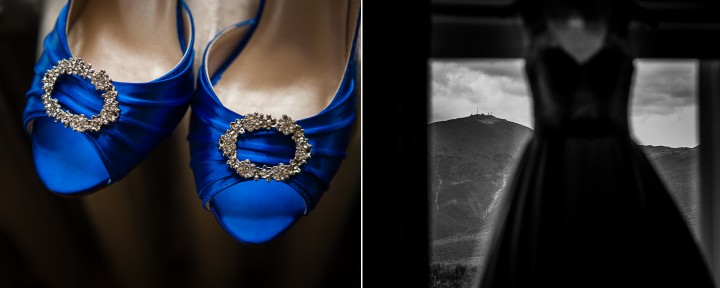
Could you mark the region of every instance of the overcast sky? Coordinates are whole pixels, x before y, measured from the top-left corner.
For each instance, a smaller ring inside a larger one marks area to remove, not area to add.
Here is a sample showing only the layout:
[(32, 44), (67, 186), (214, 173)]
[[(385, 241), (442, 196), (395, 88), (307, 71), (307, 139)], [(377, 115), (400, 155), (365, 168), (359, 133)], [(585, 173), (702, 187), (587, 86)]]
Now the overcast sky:
[[(430, 62), (431, 68), (431, 106), (429, 110), (429, 122), (433, 122), (465, 117), (478, 111), (486, 114), (490, 112), (495, 116), (533, 128), (531, 111), (531, 101), (525, 79), (522, 60), (434, 60)], [(630, 111), (631, 128), (638, 143), (644, 145), (659, 145), (673, 147), (693, 147), (699, 144), (697, 137), (696, 62), (692, 60), (657, 61), (645, 60), (637, 60)]]

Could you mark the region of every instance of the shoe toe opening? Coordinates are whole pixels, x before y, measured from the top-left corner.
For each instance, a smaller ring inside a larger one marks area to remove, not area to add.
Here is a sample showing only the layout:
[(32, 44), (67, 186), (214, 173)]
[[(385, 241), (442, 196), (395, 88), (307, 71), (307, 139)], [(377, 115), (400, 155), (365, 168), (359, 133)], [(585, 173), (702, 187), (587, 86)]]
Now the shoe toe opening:
[(60, 123), (48, 118), (40, 118), (35, 120), (32, 136), (33, 160), (39, 177), (48, 189), (57, 194), (65, 196), (74, 196), (81, 195), (107, 184), (110, 178), (102, 160), (93, 146), (83, 134), (65, 127)]
[(296, 191), (286, 184), (281, 182), (260, 180), (258, 181), (245, 181), (232, 186), (219, 193), (211, 201), (213, 212), (221, 226), (236, 239), (242, 242), (257, 244), (267, 242), (274, 239), (288, 229), (305, 213), (305, 203), (303, 199)]

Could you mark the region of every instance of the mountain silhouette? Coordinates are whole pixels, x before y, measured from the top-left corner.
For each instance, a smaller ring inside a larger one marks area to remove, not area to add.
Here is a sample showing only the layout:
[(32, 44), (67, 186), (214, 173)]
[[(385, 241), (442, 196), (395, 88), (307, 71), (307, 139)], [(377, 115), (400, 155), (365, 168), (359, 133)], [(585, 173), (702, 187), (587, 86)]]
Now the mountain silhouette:
[(489, 115), (477, 114), (464, 118), (432, 123), (428, 125), (430, 156), (429, 160), (431, 193), (432, 239), (438, 239), (482, 227), (498, 191), (502, 189), (508, 180), (517, 157), (533, 131), (522, 125)]
[[(481, 261), (491, 234), (495, 208), (506, 184), (510, 181), (517, 161), (533, 131), (528, 127), (490, 115), (477, 114), (466, 117), (428, 124), (430, 205), (432, 252), (432, 259), (436, 262), (452, 262), (477, 263)], [(698, 188), (698, 146), (691, 148), (675, 148), (660, 146), (641, 146), (675, 200), (692, 230), (697, 233), (697, 222), (698, 206), (696, 197)]]

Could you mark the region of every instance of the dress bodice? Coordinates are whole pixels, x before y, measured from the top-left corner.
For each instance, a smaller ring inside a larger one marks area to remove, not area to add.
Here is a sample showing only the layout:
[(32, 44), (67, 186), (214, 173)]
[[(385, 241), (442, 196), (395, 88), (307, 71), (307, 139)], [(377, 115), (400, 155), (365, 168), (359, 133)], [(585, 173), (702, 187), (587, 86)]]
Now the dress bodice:
[(598, 136), (610, 133), (628, 133), (628, 104), (632, 75), (634, 70), (632, 53), (623, 41), (611, 34), (605, 37), (604, 43), (598, 51), (583, 63), (576, 62), (553, 38), (549, 33), (545, 32), (528, 47), (525, 59), (525, 67), (533, 98), (536, 133), (541, 134), (545, 133), (581, 136)]

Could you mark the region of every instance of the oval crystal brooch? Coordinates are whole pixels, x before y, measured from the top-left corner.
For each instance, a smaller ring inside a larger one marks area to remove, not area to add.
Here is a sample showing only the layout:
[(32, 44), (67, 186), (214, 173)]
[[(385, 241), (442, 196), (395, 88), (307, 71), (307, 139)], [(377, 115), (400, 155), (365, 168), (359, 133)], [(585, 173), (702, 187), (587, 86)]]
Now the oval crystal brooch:
[[(102, 126), (115, 122), (119, 116), (120, 110), (118, 106), (117, 97), (118, 94), (110, 78), (104, 70), (96, 71), (92, 69), (92, 66), (79, 58), (61, 59), (54, 67), (46, 71), (42, 80), (44, 93), (41, 97), (46, 112), (49, 117), (55, 118), (55, 122), (59, 121), (67, 128), (69, 125), (74, 131), (81, 132), (91, 131), (96, 132), (100, 130)], [(97, 90), (105, 90), (101, 97), (104, 99), (103, 106), (98, 115), (94, 115), (89, 118), (82, 114), (73, 114), (67, 110), (63, 110), (57, 100), (51, 96), (58, 77), (63, 74), (77, 75), (90, 80)]]
[[(270, 115), (266, 115), (257, 113), (246, 115), (243, 119), (237, 119), (230, 124), (230, 128), (220, 138), (218, 143), (223, 155), (229, 159), (226, 162), (238, 175), (245, 178), (257, 180), (261, 178), (265, 179), (269, 182), (270, 180), (283, 181), (300, 172), (300, 166), (306, 163), (311, 154), (311, 146), (305, 136), (304, 131), (296, 122), (286, 115), (282, 115), (281, 119), (276, 119)], [(239, 135), (256, 130), (264, 129), (268, 129), (274, 128), (285, 135), (290, 135), (295, 144), (295, 156), (288, 164), (284, 163), (269, 167), (265, 165), (258, 167), (248, 159), (240, 161), (237, 157), (237, 141)]]

